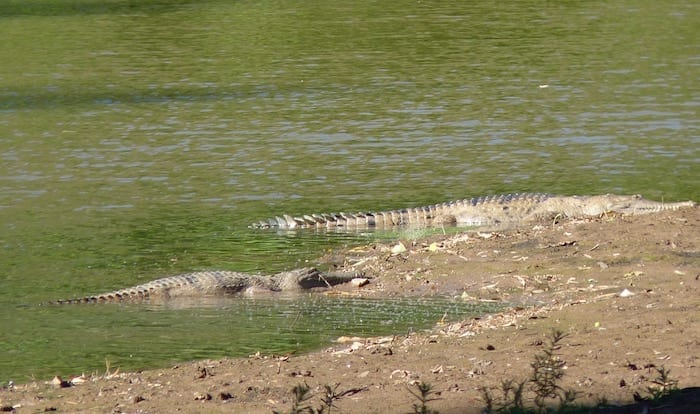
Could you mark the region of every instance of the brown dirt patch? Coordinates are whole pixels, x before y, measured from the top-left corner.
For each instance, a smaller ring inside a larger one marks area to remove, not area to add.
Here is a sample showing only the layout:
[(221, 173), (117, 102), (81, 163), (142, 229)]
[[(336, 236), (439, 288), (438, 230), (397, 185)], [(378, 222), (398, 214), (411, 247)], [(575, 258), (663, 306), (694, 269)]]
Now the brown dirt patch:
[[(292, 386), (306, 382), (316, 397), (310, 402), (317, 407), (325, 384), (340, 384), (336, 391), (354, 390), (336, 403), (339, 412), (411, 413), (415, 400), (408, 391), (418, 380), (432, 384), (438, 393), (429, 407), (444, 414), (478, 412), (485, 406), (478, 390), (481, 386), (497, 387), (503, 379), (527, 379), (534, 354), (540, 353), (552, 328), (568, 333), (559, 352), (567, 367), (562, 386), (577, 390), (579, 403), (595, 404), (601, 398), (621, 404), (632, 404), (634, 391), (644, 395), (656, 373), (654, 367), (665, 367), (686, 391), (680, 402), (668, 403), (652, 412), (685, 412), (700, 403), (695, 386), (699, 385), (700, 330), (698, 325), (700, 276), (700, 208), (638, 217), (611, 216), (593, 220), (544, 224), (521, 230), (478, 234), (473, 232), (403, 242), (406, 252), (391, 254), (392, 244), (376, 244), (337, 253), (321, 259), (347, 269), (363, 270), (375, 279), (360, 291), (347, 287), (330, 293), (377, 296), (450, 294), (474, 301), (485, 300), (507, 301), (519, 305), (501, 314), (449, 324), (437, 324), (433, 332), (383, 338), (349, 338), (328, 349), (303, 355), (266, 356), (185, 363), (171, 368), (133, 373), (113, 373), (89, 377), (80, 384), (63, 389), (40, 381), (0, 390), (0, 407), (22, 413), (43, 411), (148, 413), (171, 412), (232, 412), (265, 413), (290, 410)], [(632, 296), (620, 295), (626, 289)]]

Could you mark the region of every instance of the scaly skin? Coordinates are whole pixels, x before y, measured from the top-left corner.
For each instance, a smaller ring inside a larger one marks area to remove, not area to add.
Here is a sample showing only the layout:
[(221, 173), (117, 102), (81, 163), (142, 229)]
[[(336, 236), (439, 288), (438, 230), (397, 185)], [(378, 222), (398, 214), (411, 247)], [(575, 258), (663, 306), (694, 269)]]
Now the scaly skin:
[(591, 217), (613, 212), (632, 215), (645, 214), (696, 206), (692, 201), (668, 203), (648, 200), (639, 195), (560, 196), (537, 193), (525, 193), (483, 197), (455, 201), (415, 208), (376, 212), (316, 214), (292, 217), (288, 215), (254, 223), (249, 227), (258, 228), (298, 229), (305, 228), (350, 229), (387, 228), (399, 226), (431, 227), (445, 225), (510, 227), (545, 218), (557, 216), (575, 217)]
[(362, 275), (354, 273), (345, 273), (341, 272), (325, 274), (314, 268), (303, 268), (269, 276), (255, 275), (230, 271), (207, 271), (191, 273), (163, 278), (132, 287), (80, 298), (56, 301), (51, 304), (68, 304), (127, 301), (137, 301), (151, 298), (164, 299), (183, 297), (227, 296), (244, 293), (253, 289), (259, 289), (273, 292), (290, 291), (299, 291), (319, 287), (327, 287), (348, 282)]

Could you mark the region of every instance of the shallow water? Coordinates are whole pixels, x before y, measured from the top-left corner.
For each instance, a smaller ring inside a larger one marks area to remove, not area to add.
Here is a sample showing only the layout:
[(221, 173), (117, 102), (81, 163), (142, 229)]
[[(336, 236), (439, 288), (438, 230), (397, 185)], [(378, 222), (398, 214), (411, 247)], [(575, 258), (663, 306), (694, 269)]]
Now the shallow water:
[[(260, 299), (240, 298), (216, 298), (177, 300), (161, 303), (70, 305), (15, 308), (12, 316), (23, 321), (24, 325), (5, 325), (3, 335), (17, 339), (17, 348), (3, 348), (4, 366), (16, 370), (11, 379), (24, 382), (32, 376), (43, 378), (60, 373), (77, 373), (81, 371), (104, 370), (106, 365), (123, 369), (158, 367), (184, 360), (247, 356), (259, 352), (263, 354), (282, 354), (305, 351), (321, 346), (330, 346), (340, 335), (361, 336), (395, 334), (404, 335), (414, 331), (421, 331), (442, 321), (448, 322), (485, 314), (503, 308), (496, 304), (468, 304), (459, 299), (439, 298), (398, 298), (375, 300), (309, 294), (300, 296), (278, 296)], [(26, 335), (26, 326), (37, 326), (38, 335)], [(36, 354), (41, 356), (41, 362), (34, 360)]]
[[(106, 348), (102, 327), (121, 327), (126, 315), (138, 314), (144, 328), (175, 325), (205, 337), (225, 334), (195, 318), (178, 318), (177, 310), (110, 307), (43, 308), (37, 303), (114, 289), (177, 273), (206, 269), (272, 272), (306, 265), (329, 248), (366, 242), (366, 234), (281, 234), (248, 230), (247, 224), (276, 214), (400, 208), (488, 194), (524, 191), (570, 194), (639, 193), (656, 200), (700, 199), (700, 117), (700, 56), (697, 49), (700, 7), (692, 1), (551, 3), (375, 2), (275, 2), (86, 0), (8, 1), (0, 3), (0, 38), (13, 40), (0, 47), (0, 302), (0, 355), (0, 381), (102, 368), (107, 355), (125, 369), (189, 358), (187, 335), (164, 335), (165, 340), (151, 347), (147, 333), (121, 329), (124, 342), (134, 342), (147, 357), (136, 360), (128, 353)], [(57, 366), (51, 346), (64, 343), (76, 351)], [(319, 333), (304, 333), (299, 343), (322, 345)], [(204, 307), (213, 319), (227, 317), (225, 307)]]

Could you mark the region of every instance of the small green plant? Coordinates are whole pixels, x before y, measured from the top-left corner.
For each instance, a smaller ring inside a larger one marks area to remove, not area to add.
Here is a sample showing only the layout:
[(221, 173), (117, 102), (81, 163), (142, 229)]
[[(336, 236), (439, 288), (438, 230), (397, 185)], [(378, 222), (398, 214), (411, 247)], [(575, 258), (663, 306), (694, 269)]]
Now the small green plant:
[(529, 412), (524, 408), (523, 395), (527, 381), (516, 382), (510, 379), (501, 381), (501, 389), (502, 397), (497, 401), (488, 387), (484, 386), (480, 387), (479, 390), (486, 405), (483, 412), (488, 413), (498, 412), (501, 413), (522, 413)]
[(436, 394), (431, 384), (420, 381), (422, 382), (415, 384), (417, 392), (410, 389), (409, 388), (409, 392), (417, 399), (418, 399), (418, 403), (413, 403), (413, 410), (412, 414), (438, 414), (439, 412), (435, 410), (428, 408), (427, 404), (432, 401), (438, 400), (438, 398), (432, 398), (431, 395)]
[[(311, 413), (312, 414), (316, 412), (311, 406), (305, 403), (312, 397), (309, 393), (310, 389), (308, 385), (304, 383), (305, 384), (299, 384), (293, 387), (292, 391), (293, 395), (293, 402), (289, 414)], [(274, 414), (285, 414), (279, 411), (273, 411)]]
[[(321, 404), (317, 409), (307, 402), (313, 397), (308, 386), (305, 382), (304, 384), (299, 384), (292, 388), (292, 392), (294, 399), (289, 414), (300, 414), (304, 413), (313, 414), (330, 414), (332, 409), (336, 408), (335, 402), (348, 395), (351, 395), (367, 389), (366, 387), (362, 388), (353, 388), (340, 392), (337, 391), (340, 384), (338, 383), (331, 385), (327, 384), (323, 386), (325, 391), (321, 398)], [(274, 414), (284, 414), (281, 412), (277, 411), (273, 411)]]
[[(566, 363), (555, 352), (561, 347), (560, 343), (567, 335), (557, 330), (553, 330), (549, 337), (549, 342), (540, 354), (536, 354), (531, 364), (532, 372), (529, 378), (523, 381), (505, 380), (501, 382), (501, 398), (497, 400), (488, 387), (480, 387), (481, 396), (485, 403), (484, 412), (489, 413), (544, 413), (548, 411), (547, 403), (556, 398), (559, 402), (559, 412), (564, 412), (577, 397), (576, 391), (563, 389), (559, 384), (564, 375)], [(534, 395), (535, 410), (526, 408), (524, 402), (524, 395), (528, 388)]]
[(531, 365), (533, 371), (530, 378), (531, 388), (535, 395), (534, 402), (538, 408), (538, 412), (542, 413), (547, 411), (547, 402), (551, 399), (558, 399), (561, 407), (563, 407), (573, 402), (576, 397), (575, 392), (570, 390), (564, 390), (559, 384), (565, 373), (564, 368), (566, 364), (555, 352), (560, 348), (560, 343), (567, 335), (562, 332), (557, 330), (553, 330), (549, 339), (549, 343), (543, 350), (541, 354), (535, 354), (535, 359)]
[(494, 397), (489, 387), (482, 386), (478, 388), (478, 389), (481, 394), (481, 397), (485, 404), (483, 412), (488, 414), (493, 413), (495, 401)]
[(320, 412), (326, 412), (322, 410), (324, 407), (327, 408), (327, 412), (330, 414), (332, 408), (336, 407), (334, 403), (343, 396), (346, 394), (344, 393), (337, 394), (337, 390), (340, 383), (336, 383), (336, 384), (332, 386), (328, 384), (324, 385), (325, 394), (321, 398), (322, 406)]
[(504, 402), (501, 408), (506, 411), (522, 410), (524, 408), (523, 397), (526, 381), (517, 382), (513, 380), (505, 380), (501, 382), (501, 387), (504, 398)]
[(653, 385), (647, 387), (647, 391), (650, 395), (649, 400), (657, 400), (670, 395), (674, 392), (678, 390), (678, 380), (672, 379), (670, 377), (670, 369), (667, 369), (663, 366), (659, 367), (654, 367), (658, 375), (650, 381)]

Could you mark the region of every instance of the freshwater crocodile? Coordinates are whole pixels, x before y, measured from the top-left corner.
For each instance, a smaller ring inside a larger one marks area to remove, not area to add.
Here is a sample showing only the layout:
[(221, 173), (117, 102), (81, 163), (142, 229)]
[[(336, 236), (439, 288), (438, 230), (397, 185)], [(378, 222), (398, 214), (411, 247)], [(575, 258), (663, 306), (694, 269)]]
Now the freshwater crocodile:
[(561, 196), (539, 193), (518, 193), (511, 194), (473, 198), (420, 207), (386, 211), (372, 212), (316, 214), (299, 216), (286, 215), (255, 223), (248, 227), (262, 229), (266, 228), (289, 229), (307, 228), (346, 229), (388, 228), (398, 226), (408, 226), (425, 227), (446, 225), (508, 227), (536, 220), (558, 216), (569, 217), (591, 217), (613, 212), (625, 214), (644, 214), (696, 206), (693, 201), (667, 203), (648, 200), (639, 195), (616, 195), (612, 194), (588, 196)]
[(51, 302), (51, 304), (67, 304), (130, 301), (139, 301), (149, 299), (164, 299), (184, 297), (226, 296), (251, 292), (256, 289), (273, 292), (301, 291), (307, 289), (322, 287), (327, 287), (348, 282), (363, 275), (351, 272), (337, 272), (323, 273), (314, 268), (302, 268), (269, 276), (229, 271), (206, 271), (190, 273), (163, 278), (132, 287), (91, 296)]

